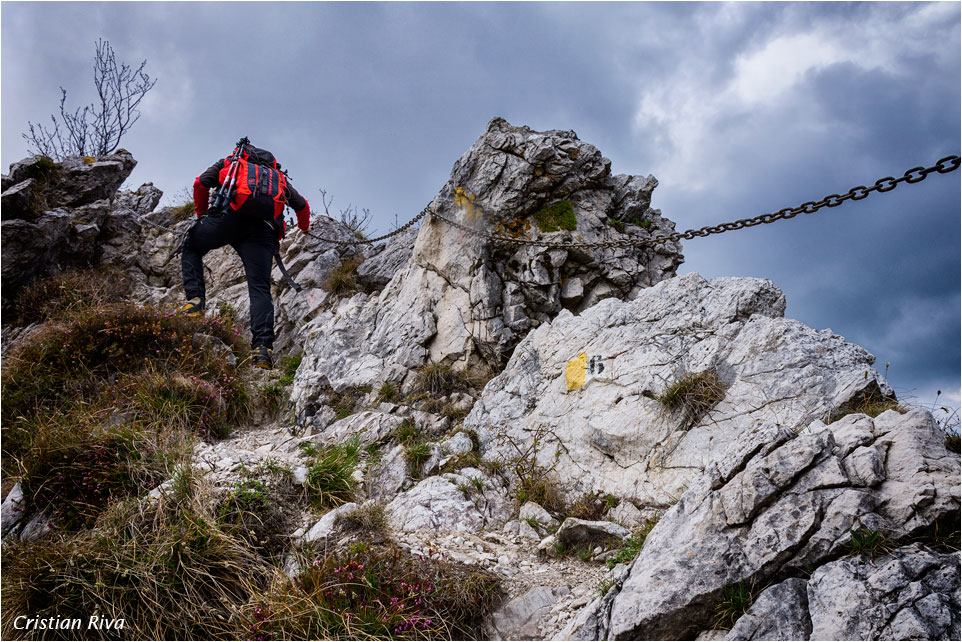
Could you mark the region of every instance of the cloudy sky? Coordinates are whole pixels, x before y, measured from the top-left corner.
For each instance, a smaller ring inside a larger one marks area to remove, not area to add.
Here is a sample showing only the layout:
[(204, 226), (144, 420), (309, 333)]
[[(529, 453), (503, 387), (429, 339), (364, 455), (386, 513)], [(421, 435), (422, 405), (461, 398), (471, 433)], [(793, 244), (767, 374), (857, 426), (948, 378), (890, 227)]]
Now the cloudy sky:
[[(142, 104), (142, 117), (122, 143), (140, 161), (127, 186), (153, 181), (173, 204), (205, 167), (228, 152), (242, 134), (275, 152), (316, 210), (321, 187), (334, 196), (332, 213), (350, 203), (372, 210), (375, 233), (412, 218), (437, 193), (455, 162), (495, 115), (535, 129), (572, 129), (608, 156), (616, 173), (653, 174), (660, 181), (652, 202), (682, 230), (778, 210), (933, 162), (960, 149), (960, 3), (38, 3), (5, 1), (0, 5), (3, 168), (27, 155), (26, 121), (44, 122), (57, 107), (62, 85), (68, 92), (68, 106), (91, 102), (94, 42), (107, 38), (121, 60), (136, 64), (143, 60), (158, 83)], [(931, 405), (938, 389), (957, 408), (960, 383), (960, 171), (808, 216), (686, 243), (683, 274), (769, 277), (787, 293), (788, 315), (818, 329), (829, 328), (872, 352), (901, 398)]]

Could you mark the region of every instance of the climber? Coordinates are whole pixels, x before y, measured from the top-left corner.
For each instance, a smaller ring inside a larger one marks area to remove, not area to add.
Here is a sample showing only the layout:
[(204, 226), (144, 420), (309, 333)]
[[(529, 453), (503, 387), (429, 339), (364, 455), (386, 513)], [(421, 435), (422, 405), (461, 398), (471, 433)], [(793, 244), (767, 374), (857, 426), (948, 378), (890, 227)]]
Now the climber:
[[(182, 273), (186, 302), (178, 311), (189, 316), (203, 316), (205, 304), (205, 284), (203, 272), (203, 256), (209, 251), (229, 244), (239, 254), (244, 266), (249, 292), (253, 363), (256, 368), (271, 369), (274, 334), (274, 311), (270, 287), (272, 259), (278, 251), (279, 243), (286, 230), (283, 212), (286, 204), (295, 211), (298, 226), (304, 234), (309, 231), (310, 211), (308, 202), (292, 186), (271, 152), (253, 146), (243, 137), (232, 155), (216, 162), (195, 179), (194, 186), (195, 213), (199, 219), (187, 234), (182, 253)], [(219, 188), (209, 209), (210, 189)]]

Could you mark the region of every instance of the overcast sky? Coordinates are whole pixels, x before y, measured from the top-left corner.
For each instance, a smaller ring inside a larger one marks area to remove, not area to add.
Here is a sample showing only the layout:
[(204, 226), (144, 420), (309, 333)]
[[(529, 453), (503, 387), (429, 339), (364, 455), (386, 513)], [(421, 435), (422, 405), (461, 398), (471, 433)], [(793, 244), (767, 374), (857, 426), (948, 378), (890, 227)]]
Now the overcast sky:
[[(28, 155), (22, 134), (29, 120), (43, 122), (57, 109), (61, 86), (68, 90), (68, 106), (91, 102), (94, 42), (109, 39), (119, 59), (136, 64), (143, 60), (158, 83), (142, 104), (142, 117), (122, 143), (140, 161), (126, 186), (154, 182), (173, 203), (209, 163), (227, 154), (241, 135), (273, 151), (289, 170), (293, 183), (318, 209), (320, 187), (334, 195), (332, 213), (350, 203), (372, 210), (376, 233), (414, 216), (439, 191), (455, 162), (495, 115), (537, 129), (572, 129), (611, 159), (614, 173), (653, 174), (659, 181), (652, 203), (681, 230), (771, 212), (905, 171), (960, 152), (960, 3), (37, 3), (4, 1), (0, 7), (2, 46), (2, 167)], [(770, 277), (787, 294), (789, 316), (818, 329), (828, 328), (871, 351), (901, 398), (931, 405), (938, 389), (957, 407), (960, 382), (960, 171), (789, 221), (687, 242), (681, 274)]]

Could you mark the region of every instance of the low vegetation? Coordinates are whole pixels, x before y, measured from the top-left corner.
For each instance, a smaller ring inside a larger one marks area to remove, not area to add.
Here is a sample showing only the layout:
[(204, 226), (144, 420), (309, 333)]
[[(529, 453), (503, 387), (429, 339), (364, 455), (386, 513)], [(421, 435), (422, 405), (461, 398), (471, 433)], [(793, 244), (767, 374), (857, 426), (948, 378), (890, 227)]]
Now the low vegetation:
[(304, 561), (300, 572), (293, 581), (279, 583), (253, 599), (243, 613), (244, 625), (240, 636), (254, 639), (480, 639), (482, 618), (497, 605), (501, 597), (500, 584), (491, 572), (441, 559), (438, 555), (416, 556), (392, 545), (376, 546), (357, 544), (344, 551)]
[(648, 535), (657, 523), (657, 520), (649, 519), (642, 526), (634, 531), (622, 544), (622, 546), (615, 555), (607, 560), (608, 567), (612, 569), (618, 564), (631, 562), (640, 552), (644, 545)]
[(756, 590), (754, 579), (727, 586), (723, 589), (719, 601), (714, 609), (715, 620), (714, 629), (730, 629), (735, 623), (751, 606), (761, 590)]
[(666, 386), (665, 390), (655, 398), (660, 403), (670, 412), (680, 416), (684, 426), (689, 427), (696, 424), (701, 419), (724, 398), (725, 389), (718, 376), (714, 371), (709, 370), (698, 373), (691, 373), (680, 377)]
[(342, 444), (327, 446), (319, 446), (309, 443), (303, 444), (301, 448), (308, 459), (308, 469), (306, 485), (309, 498), (316, 508), (332, 508), (353, 500), (356, 485), (351, 476), (359, 460), (360, 446), (356, 439)]
[(545, 207), (531, 215), (539, 229), (543, 233), (548, 233), (558, 231), (574, 231), (577, 226), (577, 222), (571, 202), (566, 199)]

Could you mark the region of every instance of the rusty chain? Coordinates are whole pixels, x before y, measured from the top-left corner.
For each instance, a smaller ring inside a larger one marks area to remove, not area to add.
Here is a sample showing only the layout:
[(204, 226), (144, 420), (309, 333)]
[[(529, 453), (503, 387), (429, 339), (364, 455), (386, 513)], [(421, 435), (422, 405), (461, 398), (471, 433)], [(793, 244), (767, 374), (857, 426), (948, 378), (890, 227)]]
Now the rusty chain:
[(871, 186), (860, 185), (851, 188), (844, 194), (831, 194), (818, 201), (809, 201), (795, 207), (725, 223), (645, 238), (590, 243), (567, 241), (545, 241), (505, 236), (474, 229), (437, 213), (428, 204), (419, 215), (403, 226), (388, 234), (374, 239), (346, 242), (326, 239), (310, 234), (314, 238), (342, 245), (356, 245), (372, 243), (389, 238), (405, 230), (428, 214), (449, 225), (472, 235), (494, 242), (517, 245), (536, 246), (551, 249), (577, 249), (620, 248), (653, 246), (683, 239), (688, 240), (756, 226), (794, 217), (801, 213), (812, 214), (825, 207), (834, 208), (849, 200), (858, 201), (867, 197), (873, 192), (885, 193), (894, 190), (901, 182), (912, 184), (920, 182), (933, 173), (947, 174), (960, 168), (962, 161), (958, 155), (952, 155), (942, 158), (930, 167), (915, 167), (908, 170), (899, 178), (890, 176), (879, 179)]

